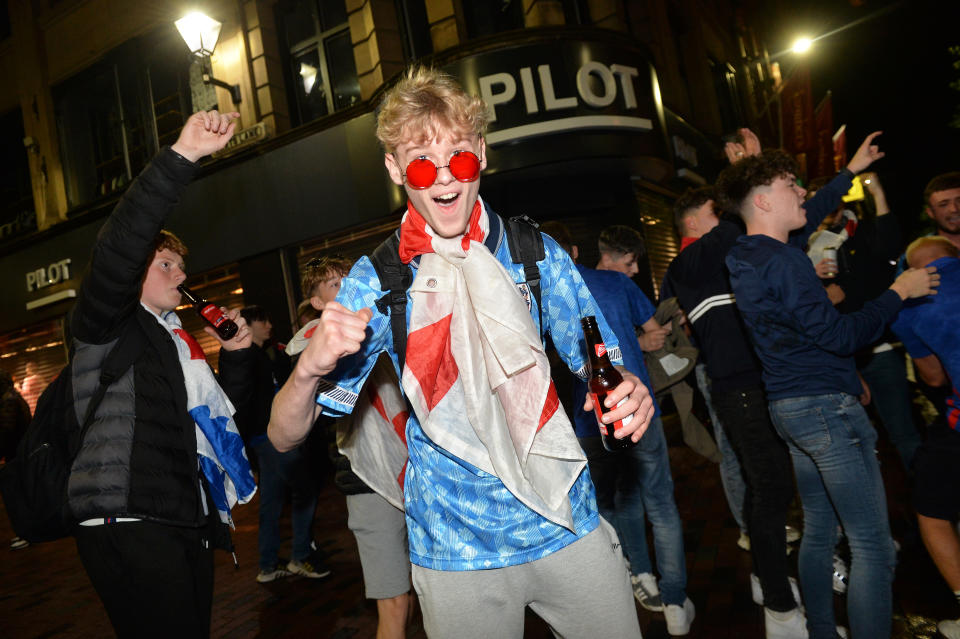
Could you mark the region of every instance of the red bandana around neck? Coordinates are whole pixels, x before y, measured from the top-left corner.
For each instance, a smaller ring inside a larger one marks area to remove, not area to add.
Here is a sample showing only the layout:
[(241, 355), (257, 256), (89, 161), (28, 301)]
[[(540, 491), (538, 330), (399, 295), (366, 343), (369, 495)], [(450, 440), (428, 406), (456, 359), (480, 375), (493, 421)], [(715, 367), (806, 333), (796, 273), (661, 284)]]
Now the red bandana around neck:
[[(431, 244), (433, 237), (427, 230), (427, 223), (420, 213), (416, 210), (412, 202), (408, 201), (407, 215), (403, 219), (400, 229), (400, 236), (399, 255), (402, 262), (407, 264), (415, 257), (422, 254), (435, 252)], [(480, 222), (482, 207), (479, 197), (475, 203), (469, 219), (466, 233), (462, 237), (462, 246), (465, 251), (469, 248), (469, 241), (483, 242), (484, 236)]]

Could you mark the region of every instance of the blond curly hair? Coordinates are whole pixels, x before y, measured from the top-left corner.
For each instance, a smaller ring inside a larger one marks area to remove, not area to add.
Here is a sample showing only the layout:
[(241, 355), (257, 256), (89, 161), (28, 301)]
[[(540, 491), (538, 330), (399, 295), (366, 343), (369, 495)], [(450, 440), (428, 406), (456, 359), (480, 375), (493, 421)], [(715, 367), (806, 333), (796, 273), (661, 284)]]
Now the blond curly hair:
[(466, 136), (482, 136), (488, 123), (489, 117), (486, 105), (480, 98), (467, 94), (455, 78), (437, 69), (417, 65), (408, 69), (402, 79), (385, 94), (379, 109), (376, 134), (386, 152), (393, 153), (401, 143), (409, 141), (418, 144), (435, 140), (443, 133), (450, 133)]

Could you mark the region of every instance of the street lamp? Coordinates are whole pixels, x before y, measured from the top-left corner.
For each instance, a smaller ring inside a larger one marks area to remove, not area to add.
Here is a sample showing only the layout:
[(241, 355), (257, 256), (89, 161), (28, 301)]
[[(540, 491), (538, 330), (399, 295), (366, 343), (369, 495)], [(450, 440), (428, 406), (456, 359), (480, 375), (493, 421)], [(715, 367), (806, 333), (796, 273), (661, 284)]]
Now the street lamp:
[(794, 43), (791, 49), (795, 54), (804, 54), (808, 52), (812, 46), (813, 40), (808, 37), (799, 37)]
[(212, 77), (212, 67), (210, 60), (219, 38), (222, 24), (200, 12), (192, 12), (176, 21), (175, 25), (190, 51), (200, 59), (203, 82), (229, 90), (234, 105), (241, 102), (240, 86), (236, 84), (232, 85)]

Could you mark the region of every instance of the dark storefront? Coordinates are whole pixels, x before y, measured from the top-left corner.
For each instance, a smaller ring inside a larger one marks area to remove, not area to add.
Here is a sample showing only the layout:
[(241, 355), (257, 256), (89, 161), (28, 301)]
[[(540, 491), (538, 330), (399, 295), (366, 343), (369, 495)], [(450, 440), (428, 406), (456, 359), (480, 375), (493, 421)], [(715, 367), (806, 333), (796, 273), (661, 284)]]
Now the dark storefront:
[[(538, 220), (561, 219), (575, 232), (584, 264), (596, 262), (596, 237), (608, 224), (626, 224), (643, 229), (650, 245), (648, 262), (636, 279), (651, 297), (677, 247), (670, 207), (677, 194), (692, 182), (682, 177), (691, 173), (689, 149), (676, 143), (679, 129), (687, 130), (686, 145), (698, 145), (699, 157), (714, 157), (716, 148), (687, 124), (667, 123), (651, 58), (625, 37), (560, 30), (521, 38), (513, 44), (482, 45), (436, 63), (460, 78), (467, 89), (485, 98), (494, 116), (487, 136), (488, 162), (480, 194), (502, 216), (525, 214)], [(327, 252), (356, 257), (371, 250), (397, 223), (404, 202), (401, 190), (388, 181), (374, 131), (373, 105), (359, 105), (339, 124), (305, 135), (303, 130), (249, 147), (204, 169), (190, 188), (167, 225), (191, 247), (187, 263), (191, 284), (209, 299), (228, 306), (257, 303), (268, 308), (280, 339), (289, 337), (299, 293), (299, 268), (311, 257)], [(48, 375), (65, 361), (63, 317), (69, 309), (105, 211), (60, 225), (0, 255), (5, 312), (0, 317), (0, 364), (19, 377), (26, 362), (42, 356)], [(190, 312), (181, 313), (187, 328), (200, 338), (200, 321)], [(713, 167), (704, 163), (702, 176), (712, 180)], [(202, 344), (211, 355), (215, 344), (209, 339)]]

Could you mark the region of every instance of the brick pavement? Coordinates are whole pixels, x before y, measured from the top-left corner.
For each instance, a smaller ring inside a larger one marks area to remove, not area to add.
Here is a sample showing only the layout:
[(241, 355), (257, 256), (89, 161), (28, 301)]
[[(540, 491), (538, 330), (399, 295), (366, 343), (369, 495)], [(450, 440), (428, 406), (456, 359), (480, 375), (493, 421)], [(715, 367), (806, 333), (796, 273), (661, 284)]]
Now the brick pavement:
[[(228, 554), (217, 552), (212, 636), (239, 639), (255, 637), (269, 639), (309, 637), (338, 639), (374, 637), (376, 622), (376, 606), (362, 597), (362, 579), (355, 544), (346, 526), (346, 512), (343, 497), (327, 482), (318, 505), (315, 538), (328, 555), (333, 574), (325, 580), (286, 578), (264, 585), (256, 583), (257, 561), (256, 531), (257, 521), (256, 502), (234, 510), (237, 526), (234, 537), (241, 569), (235, 570)], [(677, 428), (666, 423), (678, 505), (683, 522), (689, 583), (687, 591), (698, 608), (691, 639), (761, 639), (763, 610), (751, 602), (749, 586), (750, 556), (736, 547), (738, 531), (726, 507), (716, 467), (680, 444)], [(111, 630), (105, 614), (82, 569), (72, 539), (11, 551), (0, 549), (0, 635), (12, 639), (49, 637), (78, 638), (111, 636)], [(960, 615), (957, 606), (907, 524), (907, 514), (901, 504), (904, 480), (885, 443), (880, 453), (891, 499), (891, 514), (895, 535), (903, 545), (895, 585), (895, 637), (919, 639), (936, 636), (934, 619)], [(662, 615), (637, 609), (645, 639), (667, 638)], [(529, 614), (525, 639), (545, 639), (552, 636), (541, 620)], [(4, 513), (0, 518), (0, 540), (13, 536)], [(285, 536), (281, 552), (289, 551), (289, 522), (286, 515), (280, 529)], [(422, 639), (424, 634), (417, 618), (408, 637)], [(843, 598), (837, 598), (839, 614), (843, 615)], [(798, 524), (799, 512), (791, 515)]]

